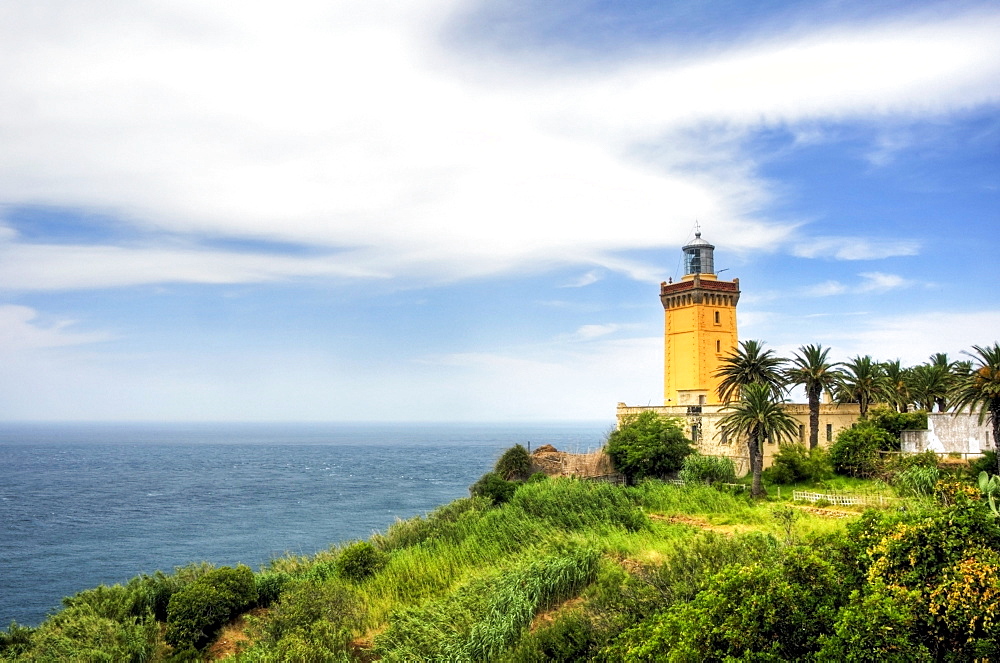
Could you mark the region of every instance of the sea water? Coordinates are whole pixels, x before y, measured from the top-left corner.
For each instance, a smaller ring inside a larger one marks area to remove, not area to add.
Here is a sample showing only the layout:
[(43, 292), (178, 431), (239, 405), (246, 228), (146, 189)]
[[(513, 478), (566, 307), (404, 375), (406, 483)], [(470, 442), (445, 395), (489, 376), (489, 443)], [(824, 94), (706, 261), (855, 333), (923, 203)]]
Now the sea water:
[(562, 450), (583, 452), (600, 446), (611, 422), (518, 425), (152, 424), (0, 424), (0, 628), (13, 621), (35, 626), (60, 605), (61, 598), (98, 585), (124, 582), (137, 575), (203, 561), (218, 565), (246, 564), (256, 569), (282, 554), (310, 555), (338, 543), (365, 538), (388, 527), (396, 519), (421, 515), (449, 501), (468, 495), (468, 486), (490, 468), (503, 450), (517, 443), (535, 447), (549, 443)]

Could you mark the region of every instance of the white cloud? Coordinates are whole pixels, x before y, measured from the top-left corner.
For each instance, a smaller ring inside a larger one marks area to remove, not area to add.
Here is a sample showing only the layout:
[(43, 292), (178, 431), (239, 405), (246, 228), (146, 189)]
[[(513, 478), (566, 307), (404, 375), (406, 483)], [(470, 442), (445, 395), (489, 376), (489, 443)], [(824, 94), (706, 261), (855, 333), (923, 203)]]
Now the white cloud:
[(570, 288), (575, 288), (584, 287), (600, 281), (602, 277), (601, 273), (595, 270), (591, 270), (577, 278), (576, 280), (565, 284), (561, 287)]
[[(0, 81), (6, 102), (0, 107), (0, 202), (100, 209), (141, 227), (183, 234), (246, 237), (308, 243), (338, 249), (336, 261), (255, 257), (262, 267), (183, 252), (167, 256), (145, 247), (62, 248), (101, 253), (101, 278), (79, 274), (86, 287), (182, 280), (224, 282), (301, 275), (386, 276), (439, 280), (584, 263), (655, 280), (657, 268), (619, 258), (619, 250), (676, 245), (696, 218), (707, 219), (733, 250), (768, 247), (791, 231), (757, 218), (772, 194), (739, 144), (747, 130), (764, 125), (915, 114), (935, 116), (1000, 99), (1000, 13), (979, 12), (954, 18), (827, 28), (692, 53), (687, 60), (656, 57), (600, 70), (523, 70), (444, 51), (438, 36), (448, 17), (464, 6), (459, 2), (290, 2), (279, 11), (267, 3), (220, 4), (185, 1), (166, 4), (150, 2), (90, 2), (14, 3), (0, 28)], [(797, 256), (861, 259), (917, 253), (917, 243), (824, 238), (797, 249)], [(67, 281), (24, 266), (29, 256), (52, 257), (56, 249), (15, 244), (6, 250), (22, 265), (18, 288), (62, 288)], [(640, 158), (636, 147), (666, 143), (670, 149)], [(61, 270), (82, 269), (89, 258)]]
[(383, 278), (382, 274), (374, 273), (350, 256), (332, 255), (308, 258), (179, 248), (56, 245), (0, 243), (0, 288), (15, 290), (70, 290), (171, 282), (220, 284), (265, 282), (296, 277)]
[(571, 335), (567, 338), (571, 340), (589, 341), (615, 333), (626, 327), (625, 325), (615, 324), (588, 324), (580, 327)]
[(955, 359), (974, 345), (993, 344), (997, 339), (997, 331), (1000, 327), (1000, 311), (937, 311), (870, 319), (847, 326), (836, 326), (826, 330), (825, 342), (837, 347), (838, 355), (844, 357), (868, 354), (882, 361), (900, 358), (906, 366), (924, 362), (931, 353), (944, 352)]
[(823, 297), (837, 295), (846, 293), (848, 289), (844, 284), (834, 280), (829, 280), (822, 283), (807, 287), (802, 290), (803, 294), (807, 296), (818, 297)]
[(859, 288), (859, 292), (885, 292), (890, 290), (894, 290), (911, 286), (913, 282), (898, 275), (875, 272), (860, 273), (863, 281)]
[(898, 275), (879, 272), (864, 272), (859, 274), (860, 282), (850, 286), (836, 280), (830, 280), (800, 289), (801, 294), (808, 297), (825, 297), (848, 294), (881, 293), (913, 286), (915, 282)]
[(838, 237), (824, 236), (809, 238), (792, 247), (792, 254), (798, 257), (809, 258), (833, 258), (839, 260), (873, 260), (889, 257), (918, 255), (922, 244), (914, 239), (895, 240), (858, 237)]
[(90, 344), (110, 340), (112, 335), (103, 331), (91, 332), (73, 331), (75, 321), (64, 319), (43, 323), (38, 312), (33, 308), (17, 305), (0, 305), (0, 354), (15, 354), (33, 350)]

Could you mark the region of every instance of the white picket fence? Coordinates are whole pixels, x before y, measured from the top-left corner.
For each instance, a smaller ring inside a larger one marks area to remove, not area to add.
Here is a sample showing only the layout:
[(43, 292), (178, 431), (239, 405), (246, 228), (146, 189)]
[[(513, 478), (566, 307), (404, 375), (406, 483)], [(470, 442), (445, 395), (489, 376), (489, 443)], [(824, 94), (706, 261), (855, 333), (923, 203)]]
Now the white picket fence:
[(798, 501), (816, 502), (824, 499), (832, 505), (841, 506), (855, 506), (859, 505), (866, 506), (884, 506), (891, 500), (881, 495), (861, 495), (845, 493), (823, 493), (797, 490), (793, 492), (793, 500)]

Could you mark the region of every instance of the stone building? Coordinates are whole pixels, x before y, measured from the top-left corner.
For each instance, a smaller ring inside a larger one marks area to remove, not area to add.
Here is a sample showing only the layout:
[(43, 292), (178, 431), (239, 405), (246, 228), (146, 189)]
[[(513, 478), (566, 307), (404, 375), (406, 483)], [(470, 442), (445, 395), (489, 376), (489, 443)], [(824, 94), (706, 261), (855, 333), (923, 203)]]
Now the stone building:
[[(714, 246), (702, 238), (699, 230), (694, 240), (682, 248), (686, 273), (678, 282), (661, 282), (660, 297), (664, 312), (664, 406), (630, 406), (624, 403), (618, 403), (617, 416), (619, 425), (624, 418), (648, 410), (683, 419), (687, 433), (702, 454), (730, 456), (736, 462), (738, 472), (745, 473), (749, 468), (745, 440), (726, 439), (717, 422), (726, 414), (717, 390), (720, 381), (715, 374), (722, 365), (722, 359), (738, 348), (738, 338), (736, 309), (740, 295), (739, 279), (720, 280), (714, 268)], [(859, 411), (857, 404), (838, 405), (826, 401), (820, 407), (819, 443), (824, 446), (830, 443), (841, 429), (849, 427), (858, 419)], [(808, 445), (808, 404), (788, 404), (785, 409), (798, 423), (798, 440)], [(771, 441), (764, 445), (764, 467), (769, 466), (778, 445)]]

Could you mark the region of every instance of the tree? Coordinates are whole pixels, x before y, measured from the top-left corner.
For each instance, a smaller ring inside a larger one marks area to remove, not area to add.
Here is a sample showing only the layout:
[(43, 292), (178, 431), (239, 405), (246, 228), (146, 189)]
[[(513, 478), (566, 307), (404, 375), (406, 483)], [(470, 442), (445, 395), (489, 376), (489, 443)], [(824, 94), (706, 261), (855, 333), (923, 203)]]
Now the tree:
[(725, 410), (730, 412), (718, 421), (726, 436), (746, 436), (752, 476), (751, 494), (756, 497), (762, 496), (764, 492), (761, 485), (761, 475), (763, 463), (762, 441), (769, 439), (779, 443), (784, 440), (791, 440), (797, 433), (797, 424), (793, 418), (786, 413), (782, 407), (784, 400), (775, 396), (769, 384), (761, 382), (753, 382), (742, 387), (742, 399), (726, 406)]
[[(973, 358), (972, 370), (967, 376), (959, 377), (950, 395), (957, 413), (967, 409), (971, 412), (978, 412), (980, 424), (988, 420), (992, 428), (994, 448), (1000, 450), (1000, 342), (996, 342), (991, 346), (982, 347), (973, 345), (973, 353), (969, 353)], [(998, 474), (1000, 474), (1000, 453), (998, 456)]]
[(887, 399), (896, 410), (902, 413), (908, 412), (909, 406), (913, 401), (911, 393), (912, 377), (911, 369), (902, 367), (900, 359), (882, 363), (882, 368), (885, 378), (885, 389)]
[(929, 365), (933, 367), (940, 375), (943, 383), (943, 390), (939, 393), (935, 395), (935, 402), (939, 412), (945, 412), (948, 408), (948, 393), (952, 388), (954, 384), (955, 378), (954, 372), (958, 363), (949, 361), (946, 353), (934, 353), (929, 358)]
[(630, 483), (643, 478), (664, 478), (681, 468), (684, 458), (694, 451), (691, 441), (684, 436), (681, 426), (677, 419), (664, 417), (651, 410), (646, 410), (638, 415), (627, 418), (620, 427), (609, 434), (605, 450), (617, 470), (623, 474)]
[(861, 417), (865, 417), (871, 404), (877, 402), (885, 396), (884, 377), (881, 365), (874, 361), (870, 355), (858, 356), (843, 364), (843, 369), (839, 383), (834, 393), (839, 403), (858, 403)]
[(799, 352), (795, 354), (783, 374), (787, 384), (804, 386), (807, 396), (809, 408), (809, 424), (810, 428), (809, 449), (817, 448), (818, 443), (820, 398), (823, 392), (831, 393), (840, 380), (839, 362), (832, 363), (827, 360), (829, 349), (810, 344), (799, 348)]
[(911, 390), (913, 401), (922, 409), (933, 412), (935, 405), (945, 398), (949, 387), (949, 374), (940, 367), (930, 364), (922, 364), (911, 368)]
[(504, 479), (510, 481), (524, 481), (528, 479), (532, 473), (532, 462), (530, 454), (524, 446), (520, 444), (516, 444), (505, 451), (497, 461), (494, 467), (494, 471)]
[(741, 343), (738, 349), (722, 359), (722, 365), (714, 376), (721, 379), (718, 389), (719, 397), (726, 403), (740, 398), (744, 387), (752, 383), (761, 383), (766, 384), (774, 397), (779, 398), (785, 393), (781, 369), (784, 362), (782, 358), (776, 356), (773, 350), (764, 350), (763, 342), (755, 340), (748, 340)]

